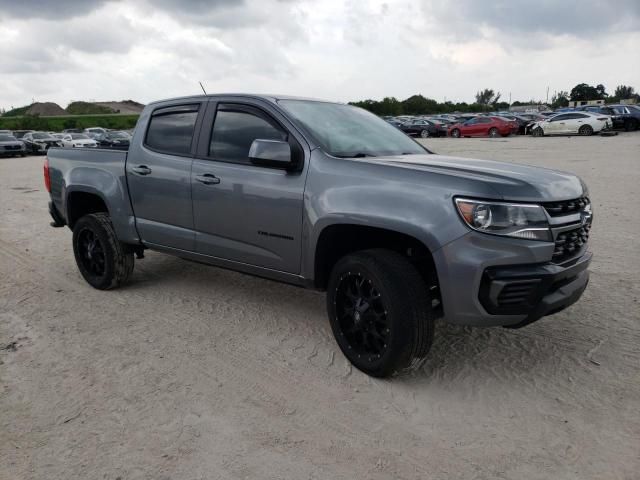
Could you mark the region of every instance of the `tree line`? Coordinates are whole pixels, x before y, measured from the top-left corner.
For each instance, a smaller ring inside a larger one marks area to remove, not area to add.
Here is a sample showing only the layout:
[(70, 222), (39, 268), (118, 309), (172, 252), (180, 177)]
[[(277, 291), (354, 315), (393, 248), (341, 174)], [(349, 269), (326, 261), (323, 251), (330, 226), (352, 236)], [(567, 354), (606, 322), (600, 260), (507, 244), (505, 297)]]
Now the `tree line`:
[[(501, 93), (488, 88), (476, 92), (474, 103), (458, 102), (454, 103), (450, 101), (440, 102), (419, 94), (410, 97), (404, 100), (399, 100), (394, 97), (386, 97), (381, 100), (374, 100), (370, 99), (352, 102), (349, 104), (363, 108), (375, 114), (392, 116), (405, 115), (434, 114), (460, 112), (466, 113), (487, 111), (506, 110), (511, 106), (528, 105), (541, 105), (545, 102), (530, 100), (525, 102), (515, 101), (510, 104), (501, 100)], [(635, 98), (640, 102), (640, 97), (632, 86), (622, 85), (617, 86), (613, 95), (609, 95), (602, 83), (594, 86), (583, 83), (575, 86), (570, 92), (564, 91), (556, 92), (552, 97), (549, 105), (552, 109), (567, 107), (570, 101), (595, 100), (603, 99), (610, 103), (616, 103), (623, 99), (630, 99)]]

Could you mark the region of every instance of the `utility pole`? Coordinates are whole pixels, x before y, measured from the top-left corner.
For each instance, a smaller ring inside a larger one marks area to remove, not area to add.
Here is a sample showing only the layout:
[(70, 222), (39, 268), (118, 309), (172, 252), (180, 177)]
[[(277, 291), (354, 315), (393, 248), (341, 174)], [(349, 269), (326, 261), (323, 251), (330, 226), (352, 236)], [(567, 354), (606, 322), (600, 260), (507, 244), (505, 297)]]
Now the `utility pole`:
[(548, 104), (549, 98), (549, 86), (547, 86), (546, 98), (546, 102), (544, 103)]

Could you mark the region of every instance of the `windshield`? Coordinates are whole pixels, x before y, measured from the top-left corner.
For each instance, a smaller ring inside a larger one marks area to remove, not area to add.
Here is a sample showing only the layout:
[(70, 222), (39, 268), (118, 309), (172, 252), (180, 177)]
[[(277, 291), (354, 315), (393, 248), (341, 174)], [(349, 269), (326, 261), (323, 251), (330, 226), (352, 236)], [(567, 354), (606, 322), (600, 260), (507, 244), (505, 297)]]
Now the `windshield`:
[(14, 137), (10, 135), (8, 135), (0, 134), (0, 141), (4, 142), (9, 141), (15, 141), (18, 140)]
[(348, 105), (304, 100), (279, 100), (279, 104), (307, 129), (309, 133), (325, 152), (333, 156), (342, 157), (353, 157), (428, 153), (429, 152), (402, 132), (377, 116), (363, 109)]
[(90, 138), (86, 135), (82, 134), (71, 134), (71, 138), (74, 140), (81, 139), (88, 139)]

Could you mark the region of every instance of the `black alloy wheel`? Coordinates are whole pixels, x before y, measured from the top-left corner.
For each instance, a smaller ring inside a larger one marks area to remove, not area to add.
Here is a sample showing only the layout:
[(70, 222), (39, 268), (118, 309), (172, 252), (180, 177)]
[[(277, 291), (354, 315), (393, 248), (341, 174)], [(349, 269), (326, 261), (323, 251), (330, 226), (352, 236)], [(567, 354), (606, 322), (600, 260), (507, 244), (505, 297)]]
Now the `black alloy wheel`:
[(339, 260), (332, 270), (327, 288), (327, 310), (333, 334), (343, 354), (355, 367), (371, 376), (386, 377), (419, 368), (430, 349), (433, 337), (434, 313), (429, 291), (421, 275), (406, 257), (394, 251), (383, 249), (371, 249), (352, 253)]
[(103, 212), (82, 216), (73, 227), (73, 248), (76, 261), (79, 270), (84, 279), (95, 288), (103, 290), (114, 288), (124, 284), (130, 277), (134, 267), (133, 251), (119, 241), (108, 214)]
[(349, 273), (342, 276), (337, 287), (335, 302), (336, 314), (341, 336), (343, 336), (348, 345), (348, 349), (353, 349), (355, 355), (370, 363), (376, 361), (381, 358), (387, 348), (390, 326), (383, 297), (371, 280), (359, 273)]
[(97, 277), (102, 277), (105, 272), (105, 264), (106, 260), (104, 247), (94, 232), (88, 228), (83, 228), (78, 234), (78, 246), (79, 260), (90, 275)]

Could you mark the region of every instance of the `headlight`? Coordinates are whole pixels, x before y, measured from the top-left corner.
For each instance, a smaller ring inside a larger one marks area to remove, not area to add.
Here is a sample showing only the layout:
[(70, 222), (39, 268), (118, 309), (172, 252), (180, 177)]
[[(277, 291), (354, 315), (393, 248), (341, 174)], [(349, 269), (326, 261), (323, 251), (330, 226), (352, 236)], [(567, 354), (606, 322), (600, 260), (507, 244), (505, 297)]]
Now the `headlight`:
[(545, 211), (540, 205), (530, 204), (518, 204), (457, 198), (455, 202), (458, 210), (465, 223), (474, 230), (489, 234), (514, 237), (531, 240), (553, 241)]

